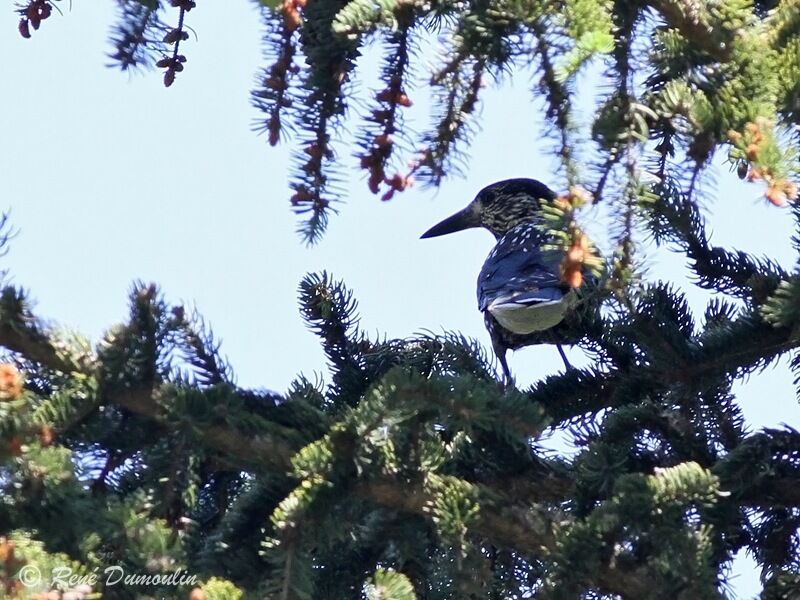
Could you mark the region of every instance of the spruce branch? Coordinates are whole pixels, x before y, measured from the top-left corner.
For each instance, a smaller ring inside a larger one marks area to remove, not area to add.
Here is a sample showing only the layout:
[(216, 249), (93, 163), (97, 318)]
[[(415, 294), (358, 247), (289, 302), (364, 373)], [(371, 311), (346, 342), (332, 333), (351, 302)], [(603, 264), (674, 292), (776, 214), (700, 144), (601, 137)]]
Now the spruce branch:
[(570, 134), (573, 127), (571, 116), (571, 98), (563, 77), (557, 73), (552, 56), (554, 50), (552, 42), (548, 38), (548, 32), (551, 25), (546, 19), (542, 18), (538, 20), (533, 20), (529, 25), (536, 38), (535, 44), (540, 63), (542, 74), (539, 84), (547, 101), (547, 117), (551, 119), (553, 128), (560, 139), (560, 146), (558, 151), (570, 185), (575, 184), (578, 175), (577, 166), (573, 161), (574, 141)]
[(171, 5), (179, 9), (178, 19), (176, 26), (172, 28), (168, 28), (162, 39), (163, 43), (168, 46), (172, 46), (172, 50), (171, 55), (166, 55), (156, 62), (156, 67), (165, 69), (163, 79), (165, 87), (170, 87), (174, 81), (177, 73), (183, 71), (186, 58), (184, 55), (179, 53), (180, 43), (188, 39), (189, 35), (184, 24), (186, 14), (196, 6), (195, 0), (170, 0)]
[[(650, 394), (663, 394), (674, 388), (706, 382), (740, 377), (765, 366), (783, 354), (798, 347), (800, 343), (793, 335), (791, 329), (772, 326), (755, 313), (745, 312), (736, 318), (705, 332), (690, 340), (690, 345), (685, 348), (686, 358), (676, 363), (667, 357), (673, 356), (672, 350), (660, 344), (654, 330), (648, 338), (659, 345), (649, 351), (666, 351), (665, 358), (651, 360), (649, 353), (635, 357), (636, 364), (630, 364), (628, 354), (621, 355), (624, 363), (608, 370), (587, 369), (572, 369), (565, 374), (546, 377), (525, 392), (530, 401), (540, 404), (556, 423), (564, 423), (607, 408), (623, 406)], [(612, 339), (622, 331), (618, 325), (610, 325), (613, 329)], [(630, 329), (625, 324), (625, 330), (638, 334), (636, 328)], [(601, 346), (608, 342), (601, 339)]]
[(309, 274), (300, 283), (300, 302), (303, 315), (310, 328), (322, 338), (325, 352), (335, 370), (334, 386), (339, 392), (336, 396), (342, 396), (341, 389), (346, 387), (357, 392), (357, 396), (366, 389), (367, 381), (364, 371), (364, 361), (363, 350), (370, 346), (361, 340), (357, 328), (357, 304), (351, 292), (341, 282), (333, 281), (326, 272), (319, 274)]
[(230, 366), (220, 355), (220, 343), (215, 340), (213, 334), (205, 324), (201, 316), (194, 310), (190, 316), (186, 316), (184, 306), (172, 308), (172, 316), (176, 324), (177, 332), (183, 339), (180, 345), (184, 350), (184, 358), (195, 371), (199, 382), (204, 385), (215, 385), (225, 383), (233, 383), (233, 374)]
[(326, 229), (332, 200), (326, 196), (335, 183), (327, 171), (332, 168), (335, 155), (331, 144), (334, 131), (341, 122), (347, 110), (346, 91), (361, 42), (361, 36), (343, 36), (335, 34), (334, 25), (338, 13), (345, 3), (341, 0), (322, 0), (307, 4), (303, 9), (301, 46), (308, 68), (303, 72), (303, 97), (299, 100), (296, 119), (297, 126), (305, 135), (304, 147), (295, 153), (295, 161), (298, 165), (292, 186), (295, 192), (291, 201), (297, 214), (308, 215), (298, 229), (308, 244), (314, 244)]
[[(720, 14), (712, 8), (714, 4), (718, 5), (723, 3), (713, 3), (699, 2), (695, 0), (646, 0), (645, 3), (657, 11), (666, 21), (670, 26), (676, 29), (697, 48), (720, 60), (724, 60), (728, 55), (730, 41), (739, 23), (729, 21), (721, 18)], [(746, 3), (733, 2), (734, 10), (747, 10)]]
[(20, 21), (18, 27), (19, 32), (22, 37), (27, 39), (31, 37), (31, 27), (35, 31), (39, 29), (41, 22), (50, 17), (54, 8), (60, 12), (58, 5), (53, 3), (60, 0), (25, 0), (27, 1), (17, 3), (17, 11), (20, 16)]
[[(761, 536), (776, 545), (782, 507), (798, 506), (797, 432), (768, 431), (741, 439), (715, 461), (714, 438), (692, 430), (693, 421), (705, 417), (687, 410), (688, 390), (725, 385), (731, 376), (762, 364), (771, 339), (782, 349), (797, 344), (784, 328), (773, 326), (745, 311), (737, 315), (720, 304), (709, 311), (712, 328), (698, 335), (681, 298), (667, 287), (652, 287), (641, 297), (637, 312), (663, 324), (677, 344), (683, 339), (692, 359), (676, 361), (674, 353), (639, 342), (644, 361), (635, 369), (615, 367), (612, 361), (607, 372), (573, 370), (540, 383), (526, 395), (505, 394), (485, 372), (482, 360), (464, 361), (470, 346), (456, 337), (443, 342), (428, 338), (380, 343), (387, 356), (373, 363), (368, 350), (360, 367), (367, 381), (378, 380), (354, 402), (341, 403), (336, 423), (314, 412), (301, 385), (289, 401), (262, 404), (252, 415), (243, 410), (247, 395), (223, 382), (194, 387), (159, 379), (161, 346), (176, 342), (193, 347), (182, 332), (180, 320), (148, 285), (135, 288), (127, 337), (141, 341), (148, 366), (138, 379), (149, 385), (106, 388), (102, 401), (106, 410), (117, 407), (157, 428), (158, 441), (148, 456), (171, 464), (168, 482), (175, 490), (164, 512), (173, 521), (189, 511), (203, 492), (205, 461), (184, 460), (195, 442), (203, 446), (202, 455), (231, 472), (245, 470), (283, 482), (274, 489), (276, 538), (264, 557), (292, 575), (279, 581), (294, 581), (311, 559), (308, 530), (329, 526), (332, 507), (360, 523), (377, 515), (396, 515), (407, 524), (417, 519), (465, 549), (465, 561), (483, 560), (473, 549), (490, 547), (547, 565), (559, 589), (611, 593), (637, 599), (651, 589), (673, 590), (682, 581), (716, 583), (707, 573), (711, 552), (723, 542), (708, 531), (707, 520), (745, 506), (769, 512), (773, 527)], [(306, 279), (303, 288), (305, 311), (336, 361), (355, 335), (355, 303), (346, 288), (323, 275)], [(545, 421), (538, 402), (560, 422), (608, 409), (605, 434), (590, 440), (590, 453), (574, 468), (538, 457), (528, 443), (540, 433)], [(648, 544), (655, 538), (697, 560), (678, 576), (661, 571), (658, 552)], [(603, 463), (596, 456), (603, 445), (628, 451), (628, 459), (604, 478), (594, 474)], [(608, 335), (649, 338), (659, 332), (641, 325), (628, 332), (612, 319)], [(702, 507), (713, 496), (714, 509), (700, 524), (686, 518), (685, 506)], [(672, 466), (676, 456), (709, 467), (719, 483), (694, 467), (646, 473)], [(126, 453), (104, 455), (99, 482)], [(586, 500), (582, 510), (566, 511), (564, 503), (577, 494)], [(475, 370), (477, 378), (455, 375), (451, 360)], [(112, 479), (112, 489), (124, 489), (129, 476), (123, 472)], [(768, 557), (769, 564), (784, 564), (778, 551)], [(680, 387), (682, 406), (671, 402)], [(303, 537), (295, 537), (296, 525), (302, 523)], [(738, 521), (728, 525), (734, 533), (742, 527)], [(415, 368), (388, 366), (406, 361)], [(136, 419), (129, 418), (124, 427), (136, 427)], [(639, 404), (644, 397), (656, 400), (647, 405)]]
[(767, 323), (755, 312), (747, 312), (732, 321), (725, 328), (717, 328), (713, 334), (699, 336), (699, 347), (694, 356), (694, 364), (684, 369), (666, 369), (662, 374), (664, 379), (672, 378), (673, 382), (681, 381), (688, 382), (708, 377), (720, 376), (736, 378), (764, 367), (783, 354), (797, 347), (800, 343), (787, 328), (774, 327)]
[[(265, 467), (273, 466), (279, 470), (287, 467), (297, 448), (274, 434), (261, 434), (250, 436), (243, 434), (232, 427), (224, 425), (210, 425), (198, 428), (197, 437), (206, 446), (234, 459), (236, 464), (242, 468), (258, 466)], [(125, 408), (133, 413), (167, 426), (171, 421), (168, 414), (156, 399), (152, 389), (137, 389), (123, 391), (107, 400), (108, 404), (114, 404)], [(285, 431), (289, 439), (297, 439), (296, 433), (287, 428)]]
[(732, 493), (732, 501), (739, 500), (755, 508), (768, 509), (774, 507), (800, 507), (800, 432), (789, 427), (782, 429), (767, 429), (749, 436), (742, 440), (740, 444), (713, 467), (713, 471), (720, 479), (722, 488)]
[(137, 0), (118, 0), (118, 23), (114, 26), (111, 36), (111, 42), (115, 49), (109, 56), (123, 71), (138, 67), (148, 67), (155, 64), (156, 58), (166, 52), (166, 44), (162, 41), (163, 33), (167, 27), (161, 20), (163, 9), (160, 2), (141, 2)]
[(265, 132), (268, 137), (268, 143), (275, 147), (280, 141), (282, 132), (287, 123), (283, 117), (294, 105), (292, 85), (301, 68), (294, 62), (296, 47), (295, 30), (287, 19), (281, 15), (265, 9), (263, 13), (266, 30), (264, 37), (265, 54), (272, 64), (257, 76), (258, 86), (251, 93), (251, 100), (256, 109), (266, 115), (257, 121), (255, 128), (259, 133)]
[(375, 127), (369, 127), (361, 136), (360, 166), (369, 172), (368, 186), (371, 192), (377, 194), (385, 183), (390, 188), (383, 195), (381, 199), (385, 201), (391, 199), (395, 192), (404, 190), (411, 183), (410, 179), (398, 173), (389, 178), (386, 172), (397, 143), (394, 137), (403, 131), (402, 110), (412, 105), (406, 89), (409, 82), (409, 75), (412, 43), (411, 36), (413, 22), (413, 12), (410, 4), (399, 8), (394, 12), (397, 28), (387, 35), (387, 43), (389, 50), (381, 75), (381, 80), (387, 84), (385, 88), (376, 94), (376, 99), (380, 104), (366, 120), (370, 123), (374, 123)]
[(69, 348), (59, 344), (54, 335), (44, 323), (33, 315), (26, 295), (22, 290), (7, 285), (0, 293), (0, 345), (20, 354), (28, 360), (38, 363), (46, 368), (64, 373), (81, 372), (92, 366), (91, 361), (88, 356), (71, 354)]
[[(483, 489), (477, 503), (482, 507), (473, 525), (474, 533), (488, 542), (513, 549), (529, 556), (547, 556), (555, 544), (552, 521), (548, 511), (529, 506), (495, 506), (495, 493)], [(424, 485), (405, 482), (397, 482), (390, 479), (379, 479), (357, 484), (354, 490), (359, 497), (386, 507), (412, 514), (427, 514), (434, 498)], [(606, 592), (619, 594), (625, 598), (645, 598), (648, 589), (653, 589), (650, 577), (646, 572), (618, 564), (608, 566), (597, 573), (586, 585)]]
[[(108, 367), (118, 360), (128, 360), (137, 366), (135, 378), (140, 384), (106, 386), (99, 395), (82, 403), (76, 412), (67, 416), (60, 426), (65, 431), (82, 421), (101, 406), (118, 406), (165, 426), (170, 422), (169, 413), (157, 398), (162, 392), (156, 374), (156, 356), (164, 338), (157, 332), (157, 320), (152, 320), (153, 301), (158, 306), (155, 289), (150, 287), (137, 287), (132, 294), (132, 328), (122, 337), (129, 340), (133, 336), (150, 348), (143, 353), (125, 351), (126, 359), (121, 359), (117, 352), (98, 356), (70, 353), (70, 348), (58, 343), (41, 321), (32, 314), (25, 296), (15, 288), (5, 287), (0, 295), (0, 345), (47, 369), (68, 375), (76, 373), (85, 379), (107, 379)], [(215, 425), (200, 430), (200, 437), (212, 446), (228, 454), (239, 457), (256, 464), (286, 464), (293, 453), (292, 447), (273, 433), (255, 436), (242, 445), (242, 434), (233, 429)], [(298, 439), (293, 431), (276, 424), (274, 431), (286, 433), (289, 439)], [(102, 363), (110, 357), (111, 363)], [(124, 350), (126, 342), (119, 349)]]
[(483, 76), (486, 72), (487, 65), (485, 59), (480, 58), (476, 60), (465, 54), (453, 59), (432, 78), (431, 83), (439, 96), (442, 109), (434, 130), (426, 134), (423, 139), (423, 149), (417, 159), (413, 162), (409, 176), (414, 175), (434, 185), (439, 185), (448, 174), (459, 173), (455, 161), (457, 148), (468, 142), (474, 130), (471, 124), (471, 115), (477, 108)]
[(654, 190), (661, 199), (657, 202), (645, 205), (649, 218), (648, 224), (657, 242), (666, 241), (677, 245), (692, 262), (691, 266), (698, 278), (698, 285), (708, 289), (715, 289), (744, 298), (749, 298), (760, 305), (774, 292), (780, 281), (787, 278), (786, 272), (778, 265), (767, 259), (757, 259), (741, 251), (730, 251), (709, 244), (703, 220), (696, 205), (684, 195), (669, 179), (656, 186)]
[[(291, 183), (293, 208), (304, 218), (298, 230), (310, 245), (321, 237), (340, 195), (334, 150), (338, 132), (347, 119), (353, 88), (350, 83), (363, 44), (382, 37), (389, 42), (391, 60), (382, 71), (381, 107), (371, 110), (374, 126), (361, 137), (359, 156), (373, 192), (387, 185), (384, 200), (409, 186), (412, 174), (437, 186), (465, 160), (464, 145), (479, 125), (475, 113), (483, 79), (537, 63), (541, 74), (536, 96), (544, 98), (566, 177), (572, 184), (580, 179), (577, 156), (581, 148), (578, 122), (571, 117), (574, 76), (590, 58), (612, 54), (615, 66), (603, 75), (615, 91), (592, 125), (607, 155), (595, 167), (597, 198), (601, 195), (615, 165), (627, 154), (619, 143), (628, 117), (644, 120), (644, 138), (660, 142), (654, 150), (663, 174), (668, 155), (679, 155), (694, 163), (690, 193), (713, 155), (731, 132), (740, 133), (760, 118), (776, 123), (797, 113), (800, 53), (793, 37), (798, 21), (790, 3), (769, 11), (746, 0), (703, 2), (691, 0), (644, 0), (634, 3), (569, 0), (558, 3), (420, 3), (352, 0), (288, 0), (282, 4), (261, 3), (268, 31), (266, 40), (272, 65), (259, 76), (252, 103), (265, 114), (256, 128), (267, 132), (273, 146), (287, 128), (299, 133), (301, 141), (294, 154), (297, 169)], [(119, 0), (121, 22), (114, 40), (117, 50), (113, 58), (124, 69), (158, 60), (169, 84), (186, 60), (177, 48), (187, 35), (183, 21), (192, 1), (173, 0), (179, 11), (177, 27), (164, 24), (162, 1)], [(411, 104), (405, 83), (418, 60), (409, 51), (412, 33), (426, 28), (441, 31), (447, 62), (431, 80), (437, 125), (421, 139), (421, 149), (406, 174), (386, 170), (399, 140), (410, 137), (396, 107)], [(787, 153), (778, 156), (771, 144), (754, 161), (731, 155), (749, 178), (767, 182), (767, 198), (779, 205), (795, 198), (797, 161)], [(631, 80), (633, 69), (651, 73), (641, 85)], [(644, 56), (640, 43), (652, 37), (656, 42), (650, 55)], [(49, 2), (37, 0), (33, 4), (50, 6)]]

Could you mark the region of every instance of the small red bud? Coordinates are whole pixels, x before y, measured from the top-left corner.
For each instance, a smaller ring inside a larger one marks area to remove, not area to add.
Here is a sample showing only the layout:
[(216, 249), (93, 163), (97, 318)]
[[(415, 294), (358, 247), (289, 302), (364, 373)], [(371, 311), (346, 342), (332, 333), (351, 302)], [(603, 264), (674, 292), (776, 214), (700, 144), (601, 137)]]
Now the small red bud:
[(18, 26), (19, 32), (22, 37), (26, 39), (30, 39), (31, 37), (29, 26), (29, 22), (28, 19), (23, 17), (20, 21)]
[(380, 166), (373, 166), (370, 171), (370, 176), (368, 180), (368, 187), (373, 194), (377, 194), (380, 189), (380, 185), (384, 178), (384, 174)]
[(282, 11), (284, 16), (286, 28), (289, 31), (294, 31), (302, 25), (302, 18), (295, 6), (293, 0), (284, 0)]
[(303, 202), (307, 202), (314, 199), (309, 191), (304, 186), (300, 186), (302, 187), (297, 188), (296, 193), (292, 196), (290, 201), (295, 206)]
[(787, 200), (787, 196), (785, 192), (781, 189), (776, 186), (770, 186), (765, 194), (767, 199), (775, 206), (784, 206)]
[(322, 151), (317, 143), (312, 143), (306, 147), (302, 150), (307, 154), (313, 159), (319, 159), (322, 155)]
[(387, 134), (382, 134), (377, 136), (376, 135), (374, 142), (378, 147), (383, 148), (390, 146), (392, 142), (391, 136)]
[(385, 182), (388, 185), (394, 190), (398, 191), (402, 191), (407, 188), (410, 184), (410, 180), (409, 178), (398, 173), (397, 173), (391, 177), (386, 179)]
[(181, 39), (181, 33), (182, 33), (180, 29), (172, 29), (163, 36), (162, 40), (163, 42), (170, 45), (175, 43)]
[(269, 77), (264, 80), (264, 85), (268, 88), (277, 91), (282, 91), (286, 89), (286, 85), (285, 81), (281, 78), (277, 77)]
[(573, 268), (568, 270), (566, 270), (562, 279), (563, 281), (572, 288), (580, 288), (583, 282), (583, 277), (580, 268)]
[(585, 250), (578, 246), (572, 246), (568, 251), (566, 255), (566, 259), (569, 264), (582, 264), (584, 260), (585, 256)]
[(268, 125), (268, 141), (271, 146), (275, 146), (279, 143), (280, 139), (280, 120), (278, 115), (273, 115), (270, 119)]

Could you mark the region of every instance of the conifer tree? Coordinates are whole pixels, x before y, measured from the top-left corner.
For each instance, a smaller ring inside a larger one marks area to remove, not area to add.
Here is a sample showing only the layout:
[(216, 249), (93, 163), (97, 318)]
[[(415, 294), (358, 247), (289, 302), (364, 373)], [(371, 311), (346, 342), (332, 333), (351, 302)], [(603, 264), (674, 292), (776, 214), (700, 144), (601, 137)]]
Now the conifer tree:
[[(786, 217), (799, 220), (796, 152), (800, 119), (800, 1), (538, 0), (466, 1), (262, 0), (268, 64), (252, 96), (271, 145), (291, 126), (298, 139), (293, 200), (306, 241), (319, 239), (336, 199), (335, 183), (350, 159), (337, 136), (347, 123), (359, 130), (354, 166), (364, 169), (370, 189), (388, 199), (416, 180), (438, 186), (457, 172), (474, 129), (485, 78), (535, 78), (531, 106), (544, 105), (566, 192), (550, 209), (548, 226), (569, 270), (601, 264), (596, 294), (603, 307), (580, 322), (581, 347), (592, 359), (590, 366), (547, 376), (525, 390), (505, 387), (482, 346), (457, 334), (374, 340), (358, 329), (357, 303), (345, 284), (326, 273), (310, 274), (299, 285), (300, 310), (325, 350), (331, 372), (324, 383), (297, 379), (284, 395), (240, 388), (203, 318), (169, 302), (155, 284), (133, 284), (127, 321), (110, 328), (98, 347), (55, 329), (33, 311), (27, 291), (7, 284), (0, 293), (0, 487), (0, 584), (6, 596), (22, 598), (154, 597), (322, 599), (725, 598), (727, 569), (740, 550), (756, 557), (767, 599), (800, 598), (800, 433), (790, 427), (748, 432), (731, 386), (789, 353), (800, 380), (800, 282), (796, 269), (711, 243), (699, 207), (706, 168), (720, 153), (767, 197), (763, 211), (787, 204)], [(120, 0), (112, 57), (121, 68), (158, 67), (167, 86), (179, 84), (195, 1)], [(644, 232), (686, 258), (699, 286), (718, 293), (702, 315), (693, 315), (680, 288), (642, 276), (637, 249)], [(578, 225), (583, 206), (601, 202), (614, 214), (614, 254), (606, 259), (567, 252), (584, 236)], [(356, 69), (367, 43), (386, 53), (371, 107), (361, 115), (350, 102)], [(587, 130), (574, 118), (579, 76), (589, 68), (598, 72), (596, 110)], [(419, 138), (404, 128), (403, 111), (421, 93), (435, 97), (434, 125)], [(56, 0), (29, 0), (20, 4), (20, 34), (30, 38), (61, 4)], [(536, 441), (549, 427), (570, 432), (579, 450), (569, 459), (541, 451)], [(144, 585), (107, 588), (90, 576), (112, 566), (153, 577)], [(419, 81), (421, 41), (440, 38), (442, 62), (427, 84)], [(50, 573), (60, 564), (82, 578), (53, 589), (25, 585), (27, 573)], [(178, 573), (187, 578), (178, 586), (165, 578)]]

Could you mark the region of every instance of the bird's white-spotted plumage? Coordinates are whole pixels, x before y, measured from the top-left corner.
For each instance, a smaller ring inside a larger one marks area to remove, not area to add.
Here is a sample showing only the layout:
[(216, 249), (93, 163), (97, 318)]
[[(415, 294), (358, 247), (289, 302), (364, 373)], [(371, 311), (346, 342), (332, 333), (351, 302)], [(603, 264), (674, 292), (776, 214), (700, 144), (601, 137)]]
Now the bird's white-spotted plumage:
[(545, 234), (532, 222), (525, 222), (515, 227), (502, 237), (486, 259), (478, 279), (478, 299), (479, 309), (492, 315), (502, 327), (515, 334), (524, 335), (552, 328), (563, 320), (565, 313), (576, 301), (575, 295), (560, 281), (558, 256), (542, 250)]

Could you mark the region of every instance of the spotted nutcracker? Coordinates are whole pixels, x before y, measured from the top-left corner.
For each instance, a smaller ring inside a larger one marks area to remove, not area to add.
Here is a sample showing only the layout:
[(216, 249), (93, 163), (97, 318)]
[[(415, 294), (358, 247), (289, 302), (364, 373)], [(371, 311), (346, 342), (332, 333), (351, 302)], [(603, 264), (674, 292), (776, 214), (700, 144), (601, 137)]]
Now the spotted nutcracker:
[(543, 183), (532, 179), (518, 178), (501, 181), (485, 187), (466, 208), (447, 218), (424, 233), (421, 238), (431, 238), (474, 227), (482, 227), (489, 230), (498, 241), (488, 256), (479, 274), (477, 285), (478, 307), (484, 314), (484, 320), (507, 383), (512, 384), (513, 380), (506, 359), (507, 350), (542, 343), (555, 343), (567, 367), (568, 363), (560, 343), (574, 343), (574, 334), (565, 336), (562, 321), (579, 300), (579, 294), (563, 281), (560, 272), (561, 256), (556, 252), (542, 250), (548, 239), (542, 224), (541, 204), (556, 199), (556, 194)]

